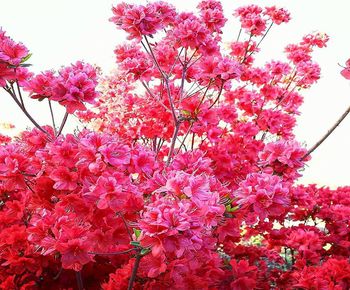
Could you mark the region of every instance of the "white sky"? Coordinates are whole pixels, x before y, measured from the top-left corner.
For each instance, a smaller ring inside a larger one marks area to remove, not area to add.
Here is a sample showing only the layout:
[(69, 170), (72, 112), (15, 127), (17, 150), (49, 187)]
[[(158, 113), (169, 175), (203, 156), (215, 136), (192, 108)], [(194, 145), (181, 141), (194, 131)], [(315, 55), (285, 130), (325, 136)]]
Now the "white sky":
[[(15, 41), (21, 41), (29, 48), (33, 55), (30, 61), (33, 65), (32, 70), (36, 72), (48, 69), (55, 69), (78, 60), (82, 60), (99, 65), (106, 73), (114, 67), (114, 58), (113, 51), (117, 43), (124, 41), (125, 34), (115, 29), (114, 25), (107, 20), (111, 15), (110, 7), (122, 1), (100, 0), (0, 0), (0, 25)], [(275, 27), (262, 45), (262, 53), (259, 59), (263, 61), (281, 57), (285, 44), (298, 42), (303, 35), (315, 31), (327, 32), (331, 38), (327, 48), (316, 51), (315, 57), (322, 69), (322, 78), (312, 89), (304, 92), (305, 102), (302, 108), (302, 115), (298, 120), (297, 136), (299, 141), (305, 143), (310, 147), (327, 131), (350, 104), (350, 82), (339, 76), (340, 68), (336, 63), (344, 63), (350, 56), (350, 46), (348, 16), (350, 5), (350, 0), (270, 0), (222, 0), (224, 10), (228, 19), (236, 7), (252, 3), (260, 5), (275, 5), (286, 8), (291, 12), (292, 20), (289, 24)], [(313, 155), (313, 159), (304, 173), (302, 183), (317, 183), (321, 185), (350, 185), (350, 136), (350, 115)], [(12, 122), (19, 130), (30, 124), (10, 100), (9, 96), (4, 92), (0, 92), (0, 122)], [(30, 102), (29, 109), (41, 124), (49, 122), (47, 103)], [(180, 9), (193, 10), (199, 1), (193, 0), (179, 1), (170, 1)], [(225, 40), (235, 39), (238, 29), (237, 22), (230, 22), (227, 26)], [(145, 3), (145, 1), (127, 1), (137, 3)], [(70, 119), (74, 126), (78, 124)]]

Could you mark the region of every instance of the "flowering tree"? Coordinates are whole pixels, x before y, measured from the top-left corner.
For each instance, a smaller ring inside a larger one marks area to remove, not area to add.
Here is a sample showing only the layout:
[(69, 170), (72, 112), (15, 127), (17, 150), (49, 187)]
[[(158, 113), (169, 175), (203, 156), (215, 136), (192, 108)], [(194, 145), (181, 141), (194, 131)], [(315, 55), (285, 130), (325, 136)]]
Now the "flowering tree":
[[(324, 34), (305, 35), (300, 42), (286, 46), (287, 61), (270, 60), (260, 68), (254, 60), (261, 43), (271, 28), (290, 21), (289, 13), (283, 9), (251, 5), (237, 9), (234, 14), (241, 22), (240, 33), (227, 50), (223, 48), (221, 34), (226, 21), (220, 1), (206, 0), (198, 4), (198, 14), (177, 11), (173, 6), (164, 2), (153, 2), (145, 6), (122, 3), (114, 7), (111, 21), (128, 33), (129, 42), (116, 48), (118, 74), (102, 77), (94, 66), (79, 61), (56, 72), (48, 71), (34, 76), (28, 69), (29, 52), (23, 44), (14, 41), (1, 30), (0, 37), (0, 84), (36, 128), (24, 132), (14, 140), (1, 135), (0, 160), (0, 289), (195, 289), (348, 289), (350, 285), (350, 228), (350, 186), (335, 190), (295, 184), (312, 152), (327, 136), (309, 150), (300, 145), (292, 133), (302, 100), (301, 90), (309, 88), (320, 78), (320, 68), (312, 59), (313, 49), (325, 47), (329, 37)], [(30, 97), (43, 101), (47, 98), (52, 117), (52, 126), (40, 126), (26, 109), (22, 90), (28, 91)], [(92, 129), (61, 135), (69, 114), (75, 114)], [(52, 107), (54, 101), (67, 108), (62, 121), (57, 127)], [(349, 79), (349, 62), (341, 74)]]

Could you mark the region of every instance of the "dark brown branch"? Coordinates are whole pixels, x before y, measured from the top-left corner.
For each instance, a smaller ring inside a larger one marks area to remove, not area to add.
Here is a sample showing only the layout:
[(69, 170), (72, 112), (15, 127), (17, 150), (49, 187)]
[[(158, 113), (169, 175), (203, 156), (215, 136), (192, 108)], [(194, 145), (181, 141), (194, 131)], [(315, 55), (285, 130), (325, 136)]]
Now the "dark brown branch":
[(61, 134), (64, 127), (66, 123), (68, 116), (68, 112), (66, 112), (63, 119), (60, 127), (57, 133), (56, 137), (57, 137)]
[(210, 109), (218, 102), (223, 90), (224, 85), (224, 81), (223, 80), (218, 94), (216, 99), (214, 101), (209, 107), (208, 109)]
[(79, 290), (84, 290), (83, 282), (82, 278), (81, 271), (77, 272), (76, 273), (76, 277), (77, 285)]
[(136, 276), (140, 262), (140, 261), (142, 257), (141, 253), (138, 253), (136, 257), (136, 258), (132, 271), (129, 281), (127, 290), (131, 290), (133, 289), (133, 285), (136, 278)]
[(33, 124), (37, 128), (44, 133), (47, 134), (48, 139), (51, 140), (50, 134), (37, 123), (34, 119), (27, 111), (22, 105), (18, 99), (17, 99), (16, 95), (12, 92), (10, 88), (5, 88), (4, 86), (5, 91), (7, 91), (16, 103), (18, 106), (27, 117)]
[(126, 251), (112, 252), (105, 253), (93, 252), (88, 252), (88, 254), (93, 255), (119, 255), (124, 254), (137, 250), (137, 248), (131, 248), (133, 249), (124, 250)]
[(193, 126), (193, 123), (191, 123), (181, 143), (177, 151), (177, 155), (179, 153), (182, 147), (182, 146), (186, 146), (184, 145), (187, 138)]
[(176, 122), (172, 138), (171, 146), (169, 151), (166, 165), (169, 166), (174, 150), (176, 141), (180, 126), (181, 123), (180, 122)]
[(21, 93), (20, 87), (17, 79), (16, 82), (17, 88), (21, 103), (24, 109), (25, 109), (24, 101)]
[(121, 212), (117, 213), (117, 214), (122, 220), (127, 231), (128, 235), (130, 239), (130, 241), (133, 241), (132, 234), (126, 220)]
[(56, 130), (56, 126), (53, 112), (51, 101), (48, 99), (48, 100), (50, 111), (52, 122), (53, 127), (54, 129), (55, 135), (57, 134)]
[(345, 112), (342, 115), (336, 122), (321, 139), (314, 145), (309, 149), (307, 153), (303, 156), (301, 160), (303, 160), (316, 150), (333, 132), (341, 123), (346, 117), (350, 112), (350, 105)]

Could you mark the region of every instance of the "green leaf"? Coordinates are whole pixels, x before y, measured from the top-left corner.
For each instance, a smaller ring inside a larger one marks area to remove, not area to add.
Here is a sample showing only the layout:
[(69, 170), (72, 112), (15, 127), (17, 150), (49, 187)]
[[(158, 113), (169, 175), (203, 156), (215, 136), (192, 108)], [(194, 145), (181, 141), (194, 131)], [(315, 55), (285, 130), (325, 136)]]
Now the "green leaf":
[(183, 116), (190, 116), (191, 114), (191, 112), (186, 110), (182, 110), (181, 112)]
[(150, 249), (148, 248), (143, 248), (140, 253), (142, 256), (143, 256), (149, 253), (150, 251)]
[(141, 235), (141, 230), (140, 230), (133, 228), (133, 231), (137, 239), (138, 237), (139, 239), (140, 233)]
[(136, 241), (131, 241), (130, 244), (134, 246), (138, 246), (136, 247), (140, 246), (140, 242)]
[(228, 205), (226, 205), (226, 211), (229, 212), (234, 212), (239, 209), (239, 206), (236, 206), (232, 208), (230, 204)]
[(21, 67), (28, 67), (32, 66), (32, 64), (20, 64)]
[(21, 63), (21, 64), (25, 62), (31, 58), (32, 54), (33, 53), (29, 53), (28, 55), (22, 58)]

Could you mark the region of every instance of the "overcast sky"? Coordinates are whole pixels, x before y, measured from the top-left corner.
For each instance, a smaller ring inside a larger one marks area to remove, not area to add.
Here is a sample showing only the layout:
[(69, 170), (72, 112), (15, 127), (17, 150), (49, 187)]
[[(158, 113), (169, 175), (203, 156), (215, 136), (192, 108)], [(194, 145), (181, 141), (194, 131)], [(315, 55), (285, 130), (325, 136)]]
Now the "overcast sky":
[[(114, 25), (107, 20), (111, 15), (111, 6), (122, 1), (98, 0), (0, 0), (0, 25), (14, 40), (23, 42), (33, 54), (31, 61), (34, 72), (49, 69), (55, 69), (81, 59), (98, 65), (107, 73), (114, 67), (114, 59), (113, 50), (117, 44), (124, 41), (126, 35), (115, 29)], [(267, 60), (282, 57), (283, 48), (289, 43), (297, 43), (304, 34), (316, 31), (326, 32), (331, 37), (328, 48), (316, 51), (315, 57), (322, 69), (322, 78), (315, 87), (304, 92), (305, 102), (302, 108), (302, 114), (298, 119), (298, 126), (295, 132), (299, 141), (305, 143), (310, 147), (327, 131), (350, 104), (350, 82), (341, 77), (339, 63), (344, 63), (350, 56), (350, 46), (348, 17), (350, 5), (350, 0), (274, 0), (259, 0), (255, 1), (243, 0), (223, 0), (226, 17), (230, 16), (237, 7), (252, 3), (263, 5), (275, 5), (286, 8), (291, 12), (292, 20), (289, 24), (275, 27), (262, 45), (262, 53), (259, 60)], [(313, 155), (313, 159), (305, 171), (301, 182), (332, 186), (341, 185), (350, 185), (350, 116)], [(0, 122), (11, 122), (20, 130), (29, 124), (5, 93), (0, 92)], [(31, 102), (29, 108), (42, 124), (48, 121), (47, 103)], [(193, 10), (199, 2), (192, 0), (171, 1), (180, 9)], [(225, 39), (230, 40), (236, 38), (239, 27), (232, 21), (226, 29)], [(136, 3), (145, 3), (145, 1), (128, 1)], [(77, 125), (75, 120), (71, 126)]]

